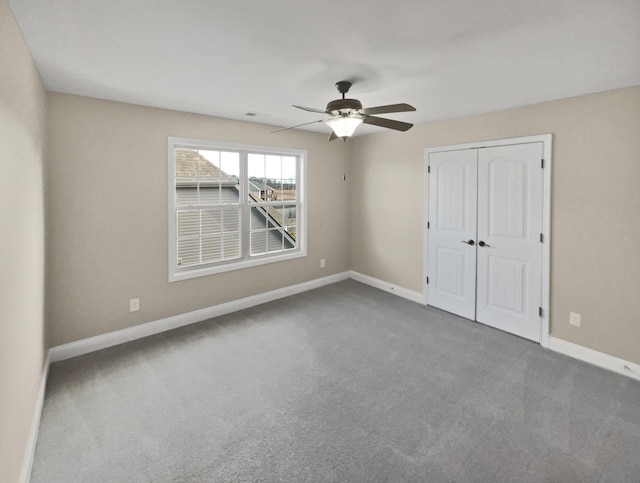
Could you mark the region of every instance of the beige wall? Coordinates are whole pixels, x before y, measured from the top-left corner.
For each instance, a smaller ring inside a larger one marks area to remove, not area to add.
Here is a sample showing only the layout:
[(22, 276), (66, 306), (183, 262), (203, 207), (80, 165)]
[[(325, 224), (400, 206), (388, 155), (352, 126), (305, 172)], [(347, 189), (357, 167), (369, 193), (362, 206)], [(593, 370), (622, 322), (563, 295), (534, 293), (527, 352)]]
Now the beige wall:
[[(351, 223), (351, 268), (357, 271), (415, 291), (422, 292), (424, 194), (424, 148), (444, 145), (549, 133), (553, 133), (551, 284), (551, 335), (640, 364), (640, 327), (638, 315), (638, 299), (640, 288), (640, 86), (504, 111), (418, 126), (405, 133), (382, 133), (349, 140), (350, 219)], [(578, 328), (568, 325), (569, 311), (582, 313), (582, 327)]]
[(0, 0), (0, 267), (0, 482), (18, 482), (35, 406), (43, 363), (44, 344), (43, 335), (44, 247), (43, 188), (42, 184), (45, 93), (44, 87), (6, 1)]
[[(51, 163), (47, 179), (50, 270), (47, 297), (52, 345), (68, 342), (350, 269), (417, 291), (422, 292), (424, 183), (422, 154), (425, 147), (547, 133), (553, 133), (551, 335), (638, 363), (640, 341), (632, 301), (640, 289), (636, 240), (640, 238), (638, 217), (640, 202), (635, 186), (640, 182), (640, 139), (640, 86), (472, 117), (418, 126), (406, 133), (384, 133), (356, 138), (344, 143), (327, 143), (324, 135), (295, 131), (271, 135), (267, 126), (59, 94), (49, 94), (48, 129)], [(282, 267), (265, 266), (171, 284), (167, 283), (166, 194), (166, 139), (168, 135), (303, 148), (309, 150), (309, 257), (282, 263)], [(569, 310), (583, 314), (581, 329), (568, 325)], [(129, 314), (128, 299), (140, 296), (142, 311)], [(318, 258), (327, 258), (328, 269), (319, 269)], [(344, 168), (348, 170), (348, 182), (341, 181)]]
[[(48, 255), (47, 316), (52, 346), (199, 309), (348, 270), (346, 184), (343, 180), (345, 165), (344, 143), (327, 143), (326, 136), (297, 130), (271, 134), (268, 126), (61, 94), (50, 93), (48, 100), (48, 141), (47, 200)], [(168, 283), (167, 194), (167, 136), (187, 137), (232, 142), (308, 149), (308, 257), (173, 283)], [(129, 298), (140, 297), (141, 311), (129, 314)], [(319, 258), (326, 258), (326, 268), (319, 269)]]

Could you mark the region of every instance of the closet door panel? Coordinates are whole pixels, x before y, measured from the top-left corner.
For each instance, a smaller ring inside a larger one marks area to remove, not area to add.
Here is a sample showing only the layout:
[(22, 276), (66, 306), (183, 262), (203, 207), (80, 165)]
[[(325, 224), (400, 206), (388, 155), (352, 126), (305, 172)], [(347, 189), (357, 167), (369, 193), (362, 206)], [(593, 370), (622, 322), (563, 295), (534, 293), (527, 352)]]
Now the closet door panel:
[(429, 184), (429, 222), (428, 264), (429, 282), (427, 289), (428, 304), (470, 319), (475, 320), (475, 291), (476, 252), (475, 248), (477, 187), (477, 150), (464, 150), (447, 152), (431, 153), (429, 160), (430, 169)]
[(542, 212), (543, 180), (540, 162), (543, 150), (542, 142), (478, 149), (478, 208), (477, 289), (476, 320), (483, 323), (535, 341), (540, 341), (541, 320), (538, 311), (541, 300), (542, 280), (541, 276), (542, 252), (540, 237), (542, 230)]

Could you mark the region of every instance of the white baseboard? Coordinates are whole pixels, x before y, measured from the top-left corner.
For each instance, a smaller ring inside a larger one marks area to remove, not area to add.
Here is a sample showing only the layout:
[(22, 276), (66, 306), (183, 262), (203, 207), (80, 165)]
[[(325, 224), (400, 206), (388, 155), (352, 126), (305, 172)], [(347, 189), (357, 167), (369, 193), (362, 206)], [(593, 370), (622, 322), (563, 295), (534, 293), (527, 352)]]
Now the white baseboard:
[(579, 345), (554, 337), (550, 337), (548, 349), (555, 351), (571, 357), (632, 378), (640, 381), (640, 365)]
[[(46, 360), (46, 370), (43, 375), (36, 412), (39, 418), (43, 401), (49, 363), (60, 361), (167, 331), (244, 309), (348, 279), (352, 279), (420, 304), (426, 304), (422, 294), (355, 271), (347, 271), (325, 277), (244, 298), (214, 306), (146, 323), (120, 330), (57, 346), (50, 349)], [(640, 365), (554, 337), (549, 337), (548, 349), (552, 350), (615, 372), (640, 380)], [(35, 429), (37, 437), (37, 424)]]
[(355, 271), (349, 271), (349, 277), (357, 281), (396, 295), (414, 302), (419, 303), (424, 305), (425, 303), (424, 297), (422, 293), (416, 292), (384, 281)]
[(348, 271), (244, 298), (210, 307), (146, 323), (57, 346), (50, 349), (50, 362), (57, 362), (153, 335), (258, 305), (351, 278), (357, 281), (394, 294), (417, 303), (424, 304), (424, 299), (422, 294), (386, 282), (354, 271)]
[(244, 309), (341, 281), (349, 278), (349, 272), (342, 272), (333, 275), (255, 295), (221, 304), (166, 318), (141, 324), (127, 328), (57, 346), (50, 349), (50, 362), (57, 362), (153, 335)]
[[(542, 346), (571, 357), (632, 378), (640, 381), (640, 365), (579, 345), (571, 343), (559, 338), (551, 337), (546, 337), (541, 343)], [(425, 304), (423, 294), (406, 289), (358, 272), (350, 271), (349, 274), (352, 279), (399, 296), (417, 303)]]
[(29, 483), (30, 480), (38, 436), (43, 406), (44, 404), (46, 387), (49, 370), (50, 360), (49, 352), (47, 351), (43, 366), (36, 402), (33, 415), (32, 422), (26, 447), (19, 481), (22, 483)]

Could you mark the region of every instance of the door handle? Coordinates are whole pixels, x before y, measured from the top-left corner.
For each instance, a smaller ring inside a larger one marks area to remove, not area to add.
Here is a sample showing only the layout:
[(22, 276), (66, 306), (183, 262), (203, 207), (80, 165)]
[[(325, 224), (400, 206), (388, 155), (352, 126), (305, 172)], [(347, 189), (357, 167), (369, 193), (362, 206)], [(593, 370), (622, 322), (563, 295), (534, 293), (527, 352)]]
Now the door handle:
[(479, 241), (478, 244), (481, 247), (490, 247), (492, 246), (488, 244), (483, 241)]
[(465, 241), (463, 239), (462, 243), (463, 243), (473, 246), (475, 243), (473, 239), (469, 239), (471, 240)]

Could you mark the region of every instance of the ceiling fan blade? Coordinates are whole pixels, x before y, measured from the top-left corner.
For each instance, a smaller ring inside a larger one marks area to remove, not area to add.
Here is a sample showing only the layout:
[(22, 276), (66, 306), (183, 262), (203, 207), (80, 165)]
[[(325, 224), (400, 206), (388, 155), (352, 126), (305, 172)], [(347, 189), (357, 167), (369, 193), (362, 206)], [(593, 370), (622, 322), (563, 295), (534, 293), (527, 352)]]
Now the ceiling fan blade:
[(332, 129), (331, 131), (331, 135), (330, 133), (329, 141), (334, 141), (332, 140), (338, 139), (338, 137)]
[(292, 126), (286, 127), (272, 131), (270, 133), (274, 133), (282, 131), (299, 127), (303, 126), (320, 122), (325, 122), (326, 120), (324, 119), (320, 119), (322, 120), (318, 120), (304, 123)]
[(389, 113), (415, 111), (415, 107), (412, 106), (405, 103), (401, 103), (399, 104), (387, 105), (360, 109), (359, 112), (366, 115)]
[(382, 127), (400, 131), (406, 131), (413, 127), (413, 124), (394, 120), (376, 117), (367, 115), (363, 118), (363, 123), (370, 124)]
[(327, 111), (318, 109), (307, 107), (295, 105), (292, 106), (306, 111), (318, 113), (327, 113), (325, 112)]

